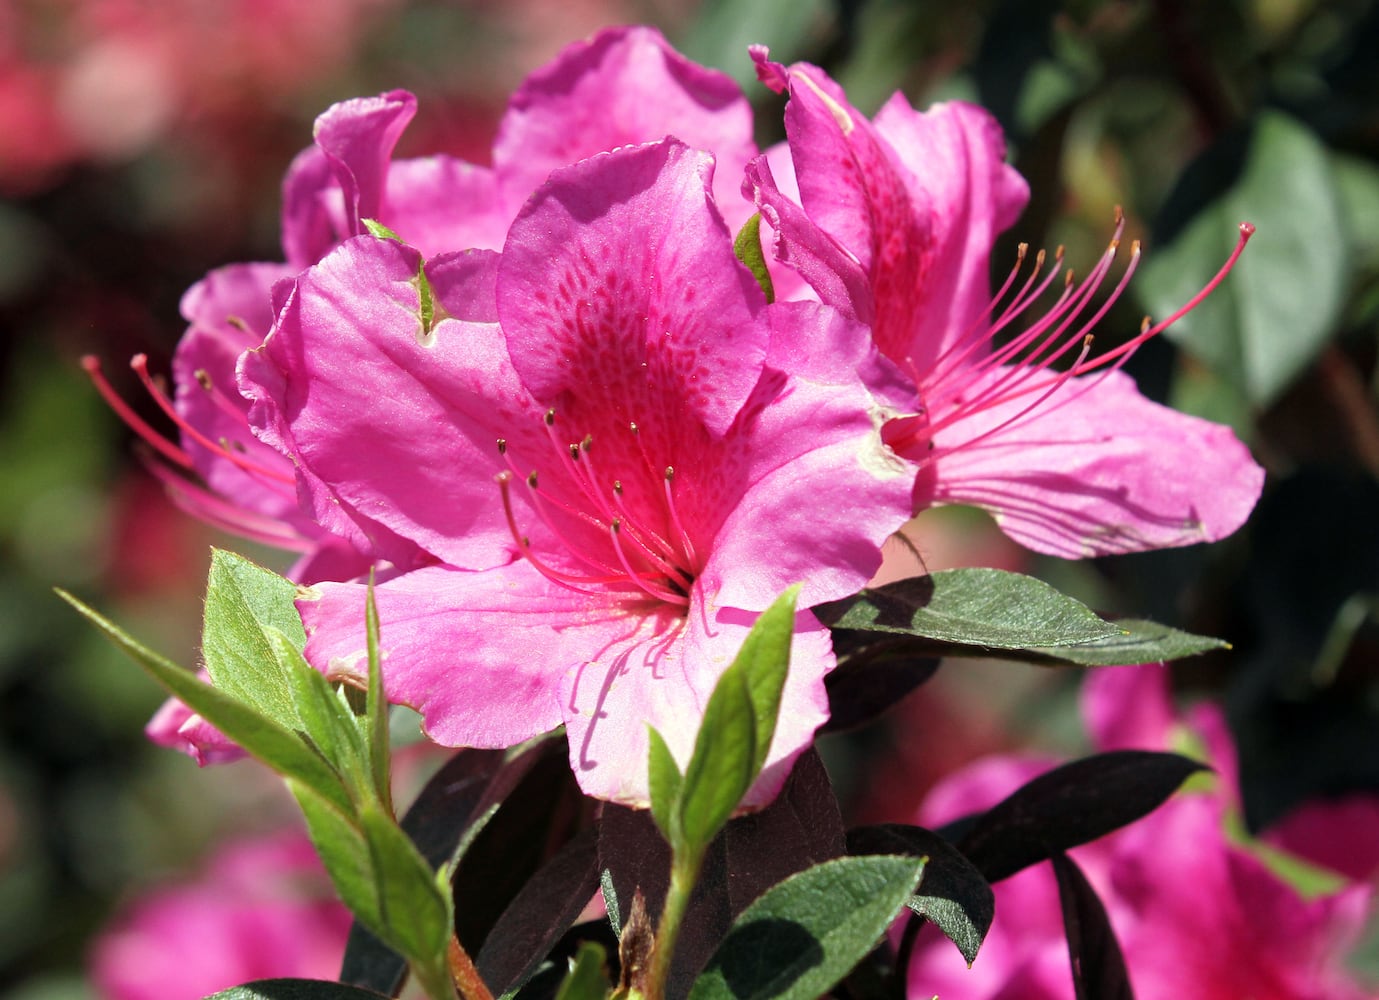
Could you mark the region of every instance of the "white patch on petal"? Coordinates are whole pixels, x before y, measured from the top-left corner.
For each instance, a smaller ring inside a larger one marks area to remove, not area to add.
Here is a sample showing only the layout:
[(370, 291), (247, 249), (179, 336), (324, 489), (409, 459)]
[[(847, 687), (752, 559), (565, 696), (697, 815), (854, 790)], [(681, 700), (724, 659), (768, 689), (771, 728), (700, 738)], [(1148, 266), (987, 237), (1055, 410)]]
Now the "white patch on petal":
[(792, 74), (792, 79), (801, 80), (813, 90), (824, 103), (834, 118), (844, 136), (850, 136), (855, 127), (855, 123), (847, 110), (836, 102), (831, 96), (826, 93), (805, 74)]

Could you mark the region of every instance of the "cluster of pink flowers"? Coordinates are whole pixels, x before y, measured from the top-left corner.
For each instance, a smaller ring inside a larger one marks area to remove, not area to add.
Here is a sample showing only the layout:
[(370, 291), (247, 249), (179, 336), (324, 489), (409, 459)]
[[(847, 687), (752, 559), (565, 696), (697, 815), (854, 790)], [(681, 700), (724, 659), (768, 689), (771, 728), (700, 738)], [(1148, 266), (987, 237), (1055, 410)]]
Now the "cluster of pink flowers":
[[(1234, 746), (1218, 707), (1205, 703), (1177, 715), (1169, 698), (1167, 671), (1161, 665), (1097, 670), (1083, 683), (1082, 712), (1096, 750), (1187, 748), (1214, 768), (1141, 821), (1072, 852), (1107, 908), (1139, 1000), (1219, 1000), (1266, 996), (1280, 1000), (1358, 1000), (1375, 995), (1357, 983), (1343, 961), (1363, 930), (1379, 868), (1379, 814), (1373, 796), (1303, 804), (1255, 841), (1244, 832)], [(1067, 1000), (1074, 995), (1057, 886), (1050, 866), (1041, 864), (996, 884), (996, 918), (970, 970), (949, 941), (929, 932), (922, 934), (909, 969), (909, 996), (926, 999), (935, 995), (984, 1000), (1016, 996), (1033, 1000)], [(935, 827), (990, 806), (1059, 762), (1043, 755), (1015, 754), (983, 758), (938, 783), (919, 810), (916, 822)], [(1316, 866), (1301, 888), (1295, 880), (1309, 863)]]
[(97, 942), (90, 959), (92, 984), (104, 1000), (192, 1000), (254, 979), (280, 977), (333, 978), (339, 968), (351, 919), (348, 911), (339, 903), (311, 844), (304, 834), (294, 830), (224, 845), (203, 871), (188, 880), (161, 887), (127, 905)]
[[(486, 168), (443, 156), (394, 161), (392, 153), (416, 106), (403, 91), (345, 102), (326, 111), (284, 181), (283, 262), (234, 265), (209, 274), (182, 301), (190, 327), (174, 359), (175, 394), (165, 398), (139, 358), (134, 365), (182, 431), (178, 444), (144, 433), (161, 452), (153, 468), (187, 509), (250, 537), (298, 551), (308, 660), (334, 678), (359, 673), (363, 656), (364, 573), (376, 569), (388, 697), (419, 710), (430, 738), (451, 746), (505, 747), (564, 723), (580, 785), (595, 797), (646, 804), (646, 725), (656, 726), (681, 762), (687, 757), (705, 698), (760, 611), (789, 584), (802, 583), (801, 608), (854, 594), (879, 566), (881, 545), (917, 509), (952, 501), (986, 506), (1009, 535), (1035, 550), (1073, 557), (1186, 544), (1230, 534), (1254, 506), (1264, 474), (1229, 430), (1148, 402), (1119, 367), (1163, 322), (1114, 350), (1091, 351), (1121, 233), (1082, 281), (1062, 280), (1061, 259), (1021, 261), (994, 297), (986, 283), (993, 239), (1016, 220), (1028, 194), (988, 113), (956, 103), (918, 113), (898, 94), (871, 121), (815, 66), (782, 66), (753, 51), (760, 80), (788, 94), (785, 145), (759, 152), (746, 99), (729, 77), (686, 60), (650, 28), (620, 28), (572, 46), (514, 93)], [(749, 801), (768, 800), (827, 713), (822, 679), (835, 663), (828, 631), (801, 610), (780, 724), (765, 772)], [(205, 725), (174, 705), (160, 716), (155, 734), (213, 760), (230, 752)], [(776, 301), (734, 254), (734, 232), (755, 212), (765, 221)], [(1136, 246), (1110, 298), (1134, 272)]]

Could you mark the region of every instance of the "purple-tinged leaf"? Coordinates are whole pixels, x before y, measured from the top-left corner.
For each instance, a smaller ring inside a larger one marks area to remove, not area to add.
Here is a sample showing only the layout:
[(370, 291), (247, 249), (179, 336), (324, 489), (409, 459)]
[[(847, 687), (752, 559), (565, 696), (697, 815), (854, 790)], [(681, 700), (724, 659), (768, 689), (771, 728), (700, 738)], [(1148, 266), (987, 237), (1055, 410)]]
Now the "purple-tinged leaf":
[(1121, 949), (1101, 900), (1078, 866), (1066, 854), (1057, 854), (1051, 860), (1058, 884), (1060, 901), (1068, 944), (1076, 1000), (1135, 1000)]
[(534, 874), (495, 922), (476, 958), (476, 965), (484, 981), (496, 996), (506, 993), (522, 984), (584, 909), (598, 888), (597, 828), (589, 827), (579, 833)]
[(1096, 839), (1142, 817), (1164, 802), (1190, 775), (1205, 769), (1204, 765), (1176, 754), (1136, 750), (1123, 750), (1099, 754), (1066, 764), (1034, 779), (976, 819), (957, 845), (988, 881), (995, 882), (1071, 848)]
[[(912, 640), (902, 639), (896, 640), (888, 637), (877, 641), (867, 641), (843, 659), (843, 650), (839, 649), (840, 665), (824, 678), (830, 709), (829, 720), (820, 728), (821, 733), (850, 731), (873, 721), (930, 678), (938, 669), (940, 658), (935, 655), (925, 655), (917, 651)], [(877, 639), (873, 633), (839, 633), (835, 634), (835, 649), (841, 636)]]

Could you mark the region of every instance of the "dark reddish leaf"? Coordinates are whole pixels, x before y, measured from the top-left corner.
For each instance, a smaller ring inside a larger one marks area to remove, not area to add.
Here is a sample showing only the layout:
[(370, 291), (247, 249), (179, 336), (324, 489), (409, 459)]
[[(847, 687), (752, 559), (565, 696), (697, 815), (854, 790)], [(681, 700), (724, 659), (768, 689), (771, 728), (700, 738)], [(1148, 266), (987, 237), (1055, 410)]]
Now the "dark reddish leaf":
[(1057, 854), (1051, 860), (1057, 880), (1076, 996), (1077, 1000), (1133, 1000), (1133, 992), (1121, 950), (1101, 900), (1078, 866), (1067, 855)]

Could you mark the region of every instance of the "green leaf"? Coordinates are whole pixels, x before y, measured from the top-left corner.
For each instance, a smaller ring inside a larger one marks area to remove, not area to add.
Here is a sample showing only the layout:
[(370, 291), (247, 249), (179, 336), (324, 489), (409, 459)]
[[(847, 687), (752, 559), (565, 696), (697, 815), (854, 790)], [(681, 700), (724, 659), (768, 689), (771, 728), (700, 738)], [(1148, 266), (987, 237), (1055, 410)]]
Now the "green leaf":
[(341, 900), (360, 922), (379, 938), (393, 947), (394, 942), (384, 925), (384, 918), (368, 842), (349, 812), (343, 812), (310, 788), (289, 779), (287, 784), (303, 813), (311, 841)]
[(737, 235), (734, 242), (734, 251), (737, 257), (752, 273), (763, 292), (768, 304), (776, 301), (773, 285), (762, 248), (760, 237), (760, 213), (756, 213), (747, 220)]
[(442, 965), (451, 930), (451, 905), (448, 894), (448, 882), (442, 883), (395, 821), (373, 804), (367, 804), (360, 810), (359, 818), (368, 847), (376, 885), (384, 933), (374, 932), (416, 964), (426, 966)]
[(1256, 405), (1266, 406), (1308, 365), (1332, 334), (1343, 306), (1350, 266), (1350, 253), (1340, 199), (1324, 146), (1309, 129), (1278, 111), (1265, 111), (1247, 136), (1229, 136), (1184, 174), (1183, 190), (1198, 189), (1214, 175), (1229, 175), (1221, 194), (1200, 210), (1170, 242), (1148, 254), (1136, 280), (1141, 299), (1155, 317), (1168, 317), (1207, 284), (1236, 244), (1240, 221), (1252, 221), (1259, 230), (1233, 272), (1210, 297), (1168, 330), (1166, 335), (1239, 386)]
[(993, 569), (976, 568), (944, 571), (864, 590), (853, 597), (816, 607), (815, 614), (828, 626), (837, 629), (903, 634), (987, 649), (1024, 649), (1032, 647), (1060, 647), (1106, 639), (1121, 634), (1121, 629), (1106, 622), (1082, 604), (1035, 578)]
[(236, 554), (221, 550), (213, 550), (205, 607), (202, 649), (205, 665), (215, 687), (290, 729), (297, 729), (301, 724), (287, 677), (281, 669), (266, 631), (271, 628), (280, 631), (298, 651), (305, 646), (304, 630), (294, 604), (296, 585)]
[(337, 982), (316, 980), (283, 978), (253, 982), (213, 994), (204, 1000), (370, 1000), (387, 999), (386, 995)]
[(371, 569), (366, 600), (366, 638), (368, 671), (365, 725), (369, 756), (379, 800), (391, 814), (392, 810), (390, 754), (389, 706), (384, 692), (379, 645), (379, 622), (374, 591), (373, 571)]
[(995, 916), (994, 892), (987, 881), (970, 861), (942, 836), (924, 828), (894, 824), (853, 829), (847, 836), (850, 854), (899, 853), (927, 859), (923, 879), (907, 906), (918, 915), (931, 921), (955, 944), (970, 967)]
[(1231, 648), (1224, 640), (1184, 632), (1152, 621), (1119, 618), (1113, 624), (1124, 633), (1089, 643), (1056, 647), (1031, 647), (1030, 651), (1061, 661), (1086, 666), (1130, 665), (1178, 659), (1216, 649)]
[[(789, 588), (756, 621), (732, 665), (723, 673), (710, 696), (680, 790), (679, 831), (691, 851), (707, 846), (730, 816), (759, 773), (769, 751), (788, 667), (798, 587)], [(678, 852), (683, 845), (671, 842)]]
[(68, 593), (58, 590), (58, 594), (136, 661), (168, 692), (181, 700), (241, 747), (277, 772), (314, 790), (337, 808), (346, 811), (351, 809), (350, 800), (338, 776), (324, 759), (295, 732), (291, 732), (278, 723), (220, 690), (201, 681), (192, 673), (143, 646), (112, 623)]
[(648, 726), (649, 751), (648, 778), (651, 815), (662, 835), (668, 843), (678, 843), (680, 838), (678, 819), (683, 778), (665, 741), (654, 727)]
[(373, 786), (365, 766), (366, 750), (352, 713), (325, 677), (309, 665), (295, 646), (277, 629), (269, 628), (265, 632), (283, 674), (287, 679), (305, 733), (327, 761), (331, 762), (347, 780), (356, 800), (361, 801), (374, 796)]
[(911, 896), (925, 863), (909, 857), (868, 856), (833, 859), (799, 873), (774, 886), (743, 912), (688, 995), (691, 1000), (812, 1000), (830, 990), (872, 949)]
[(556, 995), (556, 1000), (603, 1000), (611, 987), (606, 970), (606, 955), (602, 946), (596, 942), (586, 941), (581, 943), (576, 954), (570, 961), (570, 972), (562, 982)]

